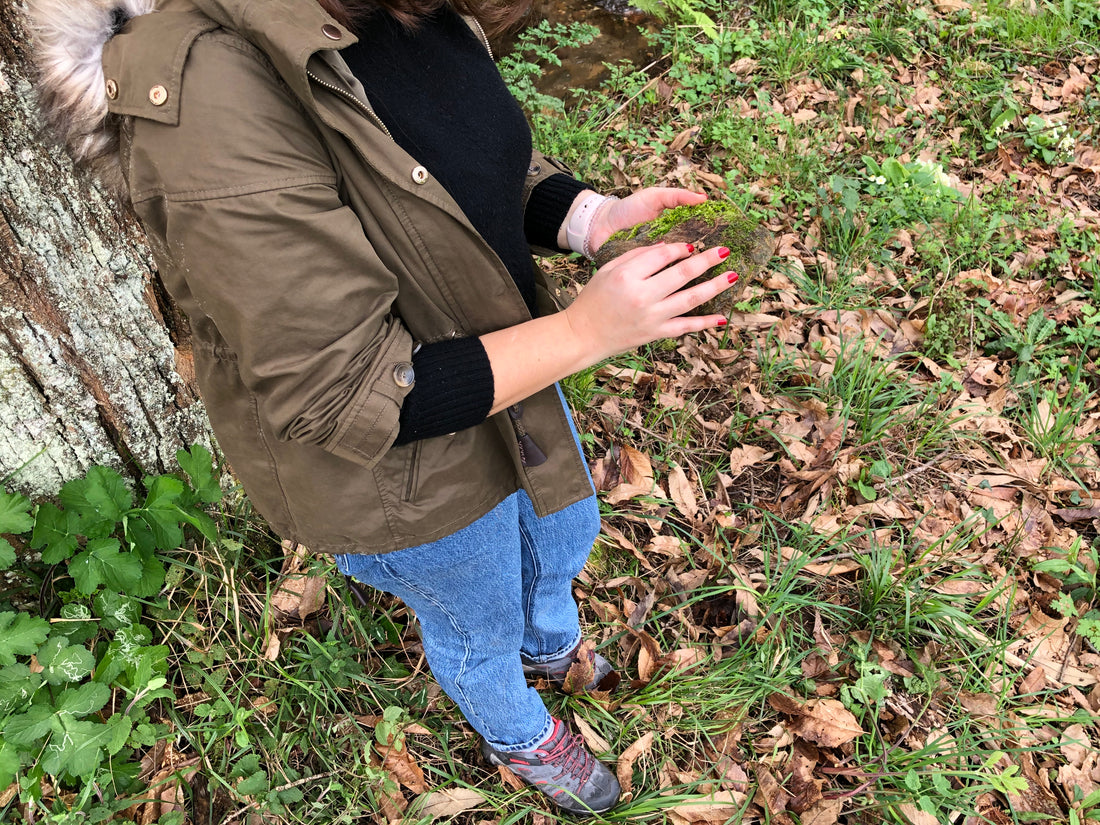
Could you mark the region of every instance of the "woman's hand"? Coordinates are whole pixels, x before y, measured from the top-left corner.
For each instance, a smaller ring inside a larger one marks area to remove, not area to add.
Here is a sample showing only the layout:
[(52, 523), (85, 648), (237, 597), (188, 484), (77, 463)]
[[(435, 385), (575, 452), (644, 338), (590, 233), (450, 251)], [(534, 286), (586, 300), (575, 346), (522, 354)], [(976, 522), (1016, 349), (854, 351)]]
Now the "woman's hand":
[(593, 363), (660, 338), (675, 337), (727, 323), (723, 315), (693, 316), (686, 314), (730, 287), (738, 276), (728, 272), (684, 290), (684, 286), (729, 256), (729, 249), (713, 248), (695, 255), (689, 244), (675, 243), (637, 248), (621, 255), (600, 268), (564, 313), (581, 348), (589, 354)]
[(591, 231), (590, 249), (595, 252), (613, 233), (656, 219), (664, 210), (683, 205), (696, 205), (704, 202), (707, 198), (703, 194), (675, 188), (651, 187), (639, 191), (621, 200), (605, 203), (596, 216)]
[(490, 362), (494, 380), (493, 414), (562, 378), (597, 363), (606, 358), (663, 337), (674, 337), (727, 323), (722, 315), (686, 315), (736, 282), (736, 275), (728, 272), (686, 289), (685, 285), (730, 255), (726, 248), (713, 248), (694, 255), (689, 244), (677, 243), (635, 248), (602, 266), (567, 309), (480, 336)]

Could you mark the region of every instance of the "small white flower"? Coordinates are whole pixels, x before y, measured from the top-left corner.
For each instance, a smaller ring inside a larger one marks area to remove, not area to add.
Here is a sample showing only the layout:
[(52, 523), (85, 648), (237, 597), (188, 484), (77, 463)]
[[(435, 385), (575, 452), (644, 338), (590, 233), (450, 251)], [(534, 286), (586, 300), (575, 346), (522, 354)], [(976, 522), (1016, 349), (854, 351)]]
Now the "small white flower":
[(873, 182), (879, 185), (886, 185), (887, 181), (886, 177), (882, 175), (879, 175), (872, 178)]

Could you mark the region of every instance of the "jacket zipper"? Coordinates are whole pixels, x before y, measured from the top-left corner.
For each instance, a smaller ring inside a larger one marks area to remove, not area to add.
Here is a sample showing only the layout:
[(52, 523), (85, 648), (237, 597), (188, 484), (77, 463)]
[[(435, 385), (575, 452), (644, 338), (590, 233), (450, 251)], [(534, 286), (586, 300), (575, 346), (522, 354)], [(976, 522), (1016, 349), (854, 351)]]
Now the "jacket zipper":
[(308, 77), (317, 84), (333, 92), (350, 101), (362, 111), (392, 140), (394, 139), (391, 133), (379, 116), (375, 113), (373, 109), (366, 105), (351, 93), (335, 85), (322, 80), (315, 75), (314, 73), (307, 71)]
[(523, 409), (521, 402), (508, 407), (508, 413), (516, 436), (522, 467), (529, 467), (539, 466), (547, 461), (548, 457), (538, 446), (528, 432), (522, 419)]
[(490, 58), (495, 62), (496, 59), (487, 36), (482, 26), (475, 16), (472, 20), (476, 26), (482, 41), (489, 54)]

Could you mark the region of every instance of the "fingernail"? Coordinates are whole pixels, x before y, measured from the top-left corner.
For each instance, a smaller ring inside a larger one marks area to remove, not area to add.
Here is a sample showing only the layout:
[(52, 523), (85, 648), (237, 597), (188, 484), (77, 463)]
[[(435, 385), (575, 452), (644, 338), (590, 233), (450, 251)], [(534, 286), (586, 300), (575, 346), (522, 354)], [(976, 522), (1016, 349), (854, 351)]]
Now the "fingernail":
[(724, 326), (728, 324), (728, 319), (722, 319), (717, 322), (717, 326)]
[(728, 257), (730, 253), (729, 249), (725, 247), (721, 247), (718, 251), (720, 258), (724, 258)]
[(727, 275), (728, 283), (732, 284), (737, 281), (739, 276), (736, 272), (728, 272)]
[(695, 248), (693, 244), (687, 244), (687, 251), (692, 254), (695, 250)]

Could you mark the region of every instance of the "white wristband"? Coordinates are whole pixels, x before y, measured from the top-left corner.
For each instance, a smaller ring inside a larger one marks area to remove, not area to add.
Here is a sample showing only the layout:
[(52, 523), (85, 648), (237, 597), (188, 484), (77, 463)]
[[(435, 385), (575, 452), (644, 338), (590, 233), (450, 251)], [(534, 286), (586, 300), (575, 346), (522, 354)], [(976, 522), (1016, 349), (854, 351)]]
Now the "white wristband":
[(593, 223), (600, 208), (603, 204), (616, 198), (603, 196), (593, 191), (588, 193), (578, 205), (570, 216), (566, 228), (566, 238), (569, 249), (586, 257), (591, 260), (593, 256), (589, 244), (589, 238)]

